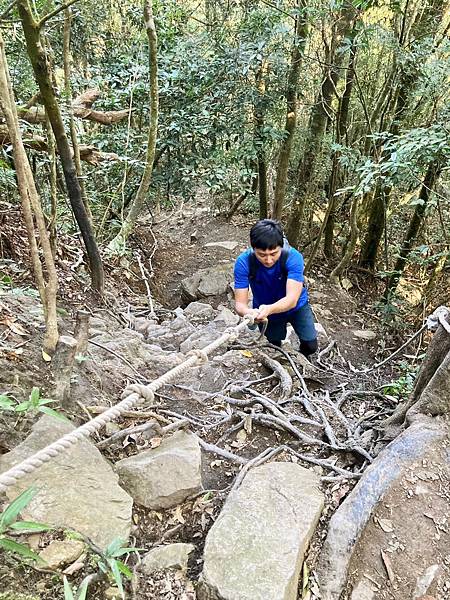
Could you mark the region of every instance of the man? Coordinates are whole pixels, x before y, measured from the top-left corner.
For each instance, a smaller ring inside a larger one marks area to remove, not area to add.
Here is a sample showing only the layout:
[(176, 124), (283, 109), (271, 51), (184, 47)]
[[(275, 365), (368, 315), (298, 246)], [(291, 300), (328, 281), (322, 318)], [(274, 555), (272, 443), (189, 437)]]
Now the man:
[[(308, 300), (307, 290), (304, 284), (304, 263), (302, 255), (295, 249), (288, 246), (279, 223), (268, 218), (255, 223), (250, 232), (250, 240), (251, 248), (238, 256), (234, 267), (235, 287), (235, 311), (241, 316), (252, 314), (258, 324), (268, 318), (268, 324), (265, 334), (268, 340), (279, 347), (287, 335), (287, 323), (291, 323), (300, 341), (300, 352), (306, 356), (313, 354), (318, 347), (313, 315)], [(249, 288), (251, 288), (253, 296), (253, 308), (248, 308)]]

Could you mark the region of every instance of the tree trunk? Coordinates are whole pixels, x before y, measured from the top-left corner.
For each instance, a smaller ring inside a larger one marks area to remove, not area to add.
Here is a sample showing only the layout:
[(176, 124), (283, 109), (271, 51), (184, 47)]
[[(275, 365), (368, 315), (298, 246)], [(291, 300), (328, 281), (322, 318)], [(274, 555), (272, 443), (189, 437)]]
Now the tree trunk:
[(46, 125), (46, 130), (48, 143), (50, 163), (50, 175), (49, 179), (50, 187), (50, 214), (48, 219), (49, 223), (48, 225), (49, 237), (53, 257), (55, 260), (57, 247), (57, 231), (56, 227), (57, 217), (57, 177), (56, 154), (53, 135), (50, 123), (47, 118)]
[(88, 201), (83, 178), (78, 139), (75, 123), (72, 104), (71, 71), (71, 57), (70, 50), (71, 28), (72, 15), (70, 7), (64, 10), (63, 56), (64, 72), (64, 86), (69, 117), (70, 134), (72, 143), (74, 161), (81, 192), (82, 199), (89, 221), (93, 226), (93, 218)]
[(440, 170), (436, 163), (431, 163), (428, 168), (419, 194), (419, 199), (420, 203), (416, 205), (414, 213), (411, 219), (407, 233), (405, 237), (398, 257), (395, 265), (393, 274), (389, 278), (385, 295), (385, 299), (388, 299), (390, 295), (396, 290), (399, 281), (402, 275), (414, 243), (420, 230), (423, 221), (429, 198), (439, 176)]
[(354, 196), (351, 208), (350, 219), (350, 239), (347, 245), (344, 255), (338, 265), (335, 267), (330, 276), (331, 280), (337, 281), (343, 272), (348, 266), (350, 263), (357, 244), (359, 234), (358, 219), (359, 197)]
[(304, 210), (313, 176), (316, 160), (319, 155), (328, 120), (331, 115), (331, 106), (332, 100), (340, 74), (340, 66), (342, 62), (343, 56), (339, 51), (344, 38), (348, 37), (355, 15), (355, 8), (350, 4), (345, 4), (342, 9), (333, 28), (333, 37), (330, 49), (325, 59), (327, 65), (324, 70), (320, 93), (312, 109), (307, 136), (306, 147), (298, 168), (296, 192), (291, 212), (288, 221), (286, 232), (289, 242), (294, 247), (298, 245), (301, 224), (303, 217)]
[[(58, 340), (58, 332), (56, 306), (56, 297), (58, 285), (56, 271), (42, 207), (36, 189), (30, 165), (22, 142), (15, 102), (9, 75), (3, 40), (0, 31), (0, 106), (5, 117), (12, 143), (15, 167), (19, 191), (30, 247), (31, 260), (36, 282), (43, 306), (46, 326), (43, 346), (46, 352), (53, 353)], [(42, 265), (37, 242), (34, 221), (35, 220), (42, 253)], [(44, 274), (44, 267), (46, 275), (46, 280)]]
[(286, 94), (286, 107), (285, 136), (280, 149), (276, 178), (272, 215), (274, 219), (281, 219), (286, 190), (289, 163), (296, 126), (297, 120), (297, 90), (302, 59), (306, 43), (308, 32), (308, 24), (306, 16), (306, 7), (305, 0), (298, 0), (297, 5), (297, 10), (301, 11), (301, 14), (297, 14), (295, 22), (294, 37), (291, 59), (291, 63), (288, 75)]
[[(379, 131), (387, 129), (392, 135), (397, 135), (405, 117), (411, 95), (414, 90), (414, 84), (418, 77), (419, 65), (409, 62), (399, 67), (394, 63), (392, 74), (392, 80), (397, 70), (400, 69), (398, 86), (390, 101), (386, 105), (380, 121)], [(370, 211), (368, 222), (368, 229), (362, 247), (359, 262), (360, 266), (371, 270), (375, 269), (377, 256), (385, 225), (385, 219), (389, 203), (391, 189), (386, 187), (380, 182), (377, 187), (374, 199)], [(414, 6), (410, 25), (406, 24), (406, 11), (405, 11), (399, 36), (399, 46), (406, 46), (411, 38), (421, 38), (426, 34), (433, 33), (444, 13), (445, 0), (434, 0), (429, 7), (418, 12)], [(386, 128), (384, 122), (385, 116), (393, 113), (391, 125)]]
[(157, 34), (153, 15), (152, 0), (144, 0), (144, 19), (149, 48), (149, 67), (150, 89), (150, 119), (147, 146), (146, 163), (140, 185), (138, 190), (127, 215), (118, 234), (108, 245), (108, 249), (111, 253), (116, 254), (123, 251), (127, 240), (134, 227), (146, 200), (151, 181), (156, 149), (156, 143), (158, 124), (158, 75), (157, 52)]
[(93, 231), (82, 200), (81, 192), (71, 151), (66, 135), (60, 110), (54, 93), (49, 62), (40, 35), (41, 25), (34, 20), (28, 0), (18, 0), (17, 4), (26, 42), (28, 53), (45, 108), (52, 127), (61, 161), (71, 206), (85, 244), (89, 261), (93, 288), (102, 293), (104, 283), (104, 275), (102, 262)]
[(263, 59), (261, 64), (256, 74), (256, 85), (258, 96), (253, 108), (254, 114), (254, 136), (256, 151), (258, 178), (259, 210), (259, 216), (261, 220), (268, 217), (268, 182), (265, 143), (264, 137), (265, 115), (264, 103), (265, 89), (265, 77), (268, 65), (266, 60)]
[[(346, 82), (344, 91), (339, 103), (336, 127), (336, 135), (335, 142), (338, 144), (343, 143), (348, 144), (347, 135), (347, 126), (349, 113), (350, 101), (354, 83), (355, 73), (355, 64), (357, 48), (355, 41), (355, 26), (353, 27), (352, 40), (348, 65), (346, 73)], [(324, 255), (330, 258), (333, 254), (333, 246), (337, 199), (335, 195), (340, 177), (339, 152), (335, 151), (333, 158), (332, 171), (329, 180), (329, 205), (328, 216), (325, 220), (324, 237)]]
[(362, 247), (359, 262), (359, 266), (374, 271), (380, 243), (383, 235), (387, 209), (386, 200), (386, 190), (383, 185), (379, 182), (376, 188), (370, 208), (366, 234)]

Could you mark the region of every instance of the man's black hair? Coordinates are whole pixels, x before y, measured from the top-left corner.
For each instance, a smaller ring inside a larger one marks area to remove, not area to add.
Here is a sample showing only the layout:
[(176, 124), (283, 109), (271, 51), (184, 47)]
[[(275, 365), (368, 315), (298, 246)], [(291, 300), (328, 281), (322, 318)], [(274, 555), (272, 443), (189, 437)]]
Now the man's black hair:
[(264, 250), (271, 250), (277, 247), (283, 247), (284, 240), (282, 228), (279, 222), (271, 219), (264, 219), (257, 222), (250, 230), (250, 241), (252, 248)]

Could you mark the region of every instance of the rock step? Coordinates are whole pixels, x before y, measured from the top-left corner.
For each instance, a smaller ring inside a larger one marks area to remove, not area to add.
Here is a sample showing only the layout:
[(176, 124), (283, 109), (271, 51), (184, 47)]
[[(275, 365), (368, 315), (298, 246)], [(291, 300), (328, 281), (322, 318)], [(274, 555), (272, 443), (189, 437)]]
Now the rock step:
[(252, 469), (246, 476), (240, 487), (229, 496), (218, 518), (208, 534), (205, 545), (203, 570), (198, 589), (198, 600), (296, 600), (298, 581), (305, 552), (323, 508), (324, 498), (318, 488), (319, 480), (315, 473), (294, 463), (275, 462)]

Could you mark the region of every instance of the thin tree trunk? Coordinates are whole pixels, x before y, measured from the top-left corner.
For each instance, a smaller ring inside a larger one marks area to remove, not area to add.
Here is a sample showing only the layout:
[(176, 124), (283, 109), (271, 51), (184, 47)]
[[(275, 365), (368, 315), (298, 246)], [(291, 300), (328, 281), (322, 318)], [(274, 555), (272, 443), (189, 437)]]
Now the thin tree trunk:
[(354, 253), (359, 236), (358, 219), (359, 198), (355, 196), (352, 203), (350, 217), (350, 239), (347, 245), (344, 255), (339, 263), (330, 274), (330, 279), (335, 281), (339, 279), (341, 275), (350, 263)]
[[(380, 182), (377, 187), (374, 199), (370, 209), (367, 232), (363, 242), (359, 262), (360, 266), (371, 270), (375, 269), (378, 252), (384, 229), (391, 189)], [(384, 122), (385, 116), (393, 113), (392, 120), (387, 129), (393, 136), (397, 135), (407, 112), (409, 101), (414, 90), (414, 84), (418, 77), (419, 66), (408, 63), (399, 67), (394, 61), (392, 79), (399, 68), (399, 82), (390, 102), (385, 105), (385, 110), (381, 118), (379, 130), (383, 131), (385, 127)], [(422, 37), (426, 34), (434, 32), (445, 13), (445, 0), (434, 0), (429, 7), (418, 14), (416, 4), (412, 8), (409, 26), (406, 19), (407, 13), (405, 8), (399, 39), (400, 46), (405, 46), (411, 38)]]
[(57, 216), (57, 178), (56, 157), (56, 153), (53, 134), (49, 120), (47, 118), (46, 125), (46, 129), (48, 144), (50, 164), (50, 212), (48, 228), (49, 232), (49, 237), (53, 258), (56, 256), (57, 242), (57, 232), (56, 228)]
[(138, 218), (142, 211), (147, 196), (151, 181), (156, 149), (156, 143), (158, 124), (158, 76), (157, 53), (157, 34), (153, 15), (152, 0), (144, 0), (144, 19), (149, 48), (150, 105), (150, 119), (147, 146), (146, 163), (140, 185), (138, 190), (127, 215), (118, 234), (108, 245), (108, 249), (111, 253), (115, 254), (123, 251), (127, 240), (135, 225)]
[[(14, 161), (22, 207), (30, 246), (31, 259), (36, 282), (43, 306), (46, 326), (43, 346), (46, 352), (54, 352), (58, 339), (58, 332), (56, 306), (56, 297), (58, 285), (57, 275), (41, 203), (37, 193), (30, 165), (22, 141), (14, 97), (9, 75), (3, 40), (0, 31), (0, 106), (6, 121), (13, 148)], [(44, 271), (37, 243), (34, 221), (35, 220), (42, 253), (46, 276), (44, 278)]]
[(429, 198), (435, 185), (440, 173), (440, 169), (435, 163), (431, 163), (428, 168), (419, 194), (419, 204), (417, 204), (409, 225), (407, 233), (405, 237), (392, 274), (387, 283), (387, 288), (385, 294), (385, 300), (395, 291), (405, 268), (408, 258), (422, 225)]
[[(336, 138), (335, 140), (337, 144), (343, 143), (348, 144), (347, 135), (347, 127), (349, 112), (350, 101), (354, 83), (355, 73), (355, 64), (357, 48), (355, 41), (355, 29), (353, 32), (348, 65), (346, 73), (346, 85), (342, 96), (340, 100), (336, 126)], [(329, 181), (329, 207), (328, 216), (325, 220), (324, 239), (324, 255), (330, 258), (333, 254), (333, 246), (337, 199), (335, 195), (338, 185), (340, 169), (339, 162), (339, 152), (335, 151), (333, 158), (332, 170)]]
[(286, 94), (286, 107), (285, 136), (280, 149), (276, 178), (272, 216), (276, 219), (280, 219), (282, 214), (286, 191), (288, 170), (292, 147), (297, 121), (297, 90), (302, 59), (308, 34), (308, 24), (306, 16), (306, 5), (305, 0), (297, 0), (297, 9), (299, 12), (296, 17), (293, 45), (291, 57), (291, 63), (288, 75)]
[(338, 52), (344, 38), (348, 37), (355, 15), (355, 8), (350, 4), (345, 4), (342, 8), (334, 28), (331, 47), (324, 61), (332, 66), (325, 66), (320, 93), (313, 107), (310, 118), (305, 151), (298, 169), (295, 197), (286, 230), (286, 234), (291, 245), (297, 246), (299, 239), (304, 210), (312, 182), (316, 161), (320, 153), (322, 142), (326, 129), (327, 123), (331, 115), (331, 108), (332, 100), (340, 74), (340, 68), (343, 58), (343, 54)]
[(73, 151), (73, 156), (82, 198), (85, 209), (91, 225), (93, 224), (93, 219), (88, 200), (84, 183), (80, 155), (78, 139), (72, 105), (71, 70), (71, 59), (70, 48), (72, 15), (70, 7), (64, 10), (63, 56), (64, 74), (64, 86), (66, 98), (67, 108), (69, 115), (69, 119), (70, 133)]
[(256, 74), (256, 87), (258, 92), (258, 96), (254, 106), (254, 119), (255, 125), (254, 134), (256, 150), (258, 175), (259, 212), (260, 220), (268, 217), (268, 183), (265, 145), (263, 132), (265, 124), (264, 106), (263, 108), (265, 89), (265, 77), (267, 69), (267, 63), (264, 58)]
[(28, 0), (17, 0), (18, 9), (23, 28), (28, 53), (45, 108), (53, 130), (63, 170), (70, 202), (76, 220), (85, 244), (89, 262), (93, 287), (101, 293), (104, 285), (104, 275), (102, 261), (91, 225), (84, 206), (72, 154), (65, 131), (61, 113), (53, 90), (50, 66), (40, 35), (41, 25), (34, 20)]

